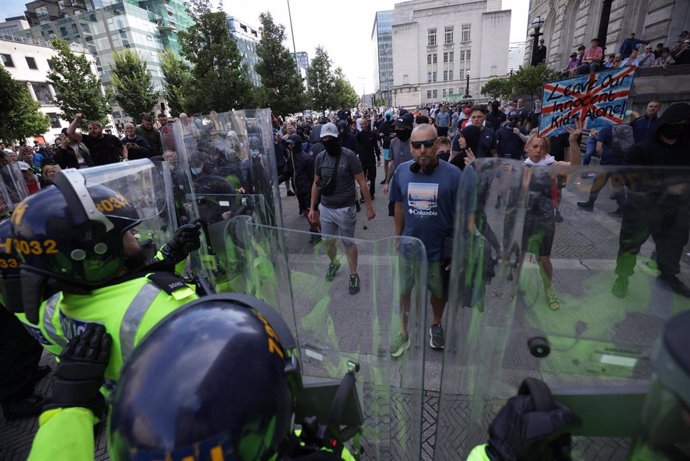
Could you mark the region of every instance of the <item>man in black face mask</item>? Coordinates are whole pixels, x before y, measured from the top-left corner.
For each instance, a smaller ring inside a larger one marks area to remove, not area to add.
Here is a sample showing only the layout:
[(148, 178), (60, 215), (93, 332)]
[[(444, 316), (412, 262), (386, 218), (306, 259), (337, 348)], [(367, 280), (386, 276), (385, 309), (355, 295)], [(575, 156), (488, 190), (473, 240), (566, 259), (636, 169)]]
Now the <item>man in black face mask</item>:
[(390, 148), (391, 160), (389, 164), (384, 187), (384, 193), (388, 193), (388, 186), (391, 180), (397, 166), (413, 159), (410, 142), (411, 133), (413, 128), (414, 118), (411, 113), (407, 112), (395, 119), (394, 124), (395, 136), (390, 143)]
[(360, 279), (357, 271), (358, 261), (358, 248), (353, 241), (356, 222), (356, 191), (354, 181), (358, 183), (366, 204), (367, 216), (369, 220), (375, 219), (375, 213), (360, 161), (355, 152), (340, 145), (338, 137), (338, 130), (334, 124), (328, 123), (321, 126), (321, 141), (325, 150), (318, 154), (314, 162), (314, 179), (311, 191), (311, 201), (308, 217), (310, 223), (316, 223), (319, 215), (327, 253), (330, 260), (330, 264), (325, 275), (327, 281), (333, 281), (341, 265), (333, 236), (341, 236), (344, 244), (350, 271), (349, 292), (354, 295), (360, 291)]
[(661, 117), (655, 134), (649, 139), (634, 145), (623, 158), (626, 165), (643, 165), (651, 167), (669, 166), (686, 167), (666, 170), (650, 170), (651, 179), (630, 181), (628, 199), (624, 206), (624, 214), (619, 239), (619, 249), (616, 267), (617, 278), (612, 288), (612, 294), (622, 298), (627, 294), (628, 280), (632, 274), (640, 248), (650, 235), (655, 240), (660, 282), (670, 290), (685, 297), (690, 297), (690, 289), (676, 277), (680, 270), (680, 260), (684, 246), (687, 242), (690, 229), (690, 179), (688, 175), (690, 160), (690, 105), (682, 102), (671, 106)]

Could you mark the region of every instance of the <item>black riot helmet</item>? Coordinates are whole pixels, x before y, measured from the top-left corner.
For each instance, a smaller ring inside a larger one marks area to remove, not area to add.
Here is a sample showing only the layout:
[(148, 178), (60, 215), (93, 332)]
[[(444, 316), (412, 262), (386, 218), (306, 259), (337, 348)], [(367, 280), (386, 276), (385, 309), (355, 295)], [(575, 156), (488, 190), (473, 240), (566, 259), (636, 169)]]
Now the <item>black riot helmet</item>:
[(108, 444), (111, 458), (116, 461), (126, 460), (181, 459), (190, 456), (196, 459), (267, 460), (280, 451), (291, 430), (292, 418), (296, 397), (302, 386), (295, 341), (283, 319), (266, 304), (250, 296), (226, 294), (208, 296), (192, 302), (173, 312), (154, 328), (138, 346), (124, 367), (114, 397), (108, 423)]
[(19, 271), (19, 262), (15, 253), (12, 237), (10, 219), (8, 218), (0, 221), (0, 292), (2, 296), (2, 304), (11, 312), (17, 313), (23, 312)]
[(45, 296), (45, 289), (49, 279), (57, 280), (62, 290), (68, 292), (72, 289), (87, 290), (103, 286), (117, 277), (125, 266), (124, 234), (140, 222), (139, 214), (129, 198), (119, 192), (101, 184), (94, 184), (87, 187), (86, 180), (78, 170), (63, 170), (56, 175), (54, 185), (28, 197), (17, 205), (11, 217), (13, 241), (20, 264), (23, 303), (27, 318), (34, 324), (38, 319), (38, 309)]

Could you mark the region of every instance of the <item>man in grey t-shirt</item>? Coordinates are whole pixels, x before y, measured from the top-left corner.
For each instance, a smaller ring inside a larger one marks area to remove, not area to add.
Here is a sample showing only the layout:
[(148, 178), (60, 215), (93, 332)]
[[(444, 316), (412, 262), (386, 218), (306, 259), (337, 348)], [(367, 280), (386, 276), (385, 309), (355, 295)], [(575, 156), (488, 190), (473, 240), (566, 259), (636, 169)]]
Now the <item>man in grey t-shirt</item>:
[(332, 281), (340, 267), (340, 263), (334, 241), (333, 236), (341, 235), (350, 268), (349, 289), (350, 295), (360, 291), (360, 279), (357, 271), (358, 261), (358, 250), (353, 241), (356, 221), (356, 191), (354, 181), (358, 182), (366, 203), (367, 217), (370, 221), (375, 218), (375, 213), (360, 161), (355, 153), (349, 149), (340, 146), (338, 138), (338, 130), (334, 124), (328, 123), (321, 126), (321, 141), (325, 150), (317, 155), (314, 165), (314, 179), (311, 192), (311, 203), (308, 218), (312, 224), (318, 220), (316, 204), (321, 200), (318, 209), (327, 252), (330, 262), (326, 275), (327, 281)]

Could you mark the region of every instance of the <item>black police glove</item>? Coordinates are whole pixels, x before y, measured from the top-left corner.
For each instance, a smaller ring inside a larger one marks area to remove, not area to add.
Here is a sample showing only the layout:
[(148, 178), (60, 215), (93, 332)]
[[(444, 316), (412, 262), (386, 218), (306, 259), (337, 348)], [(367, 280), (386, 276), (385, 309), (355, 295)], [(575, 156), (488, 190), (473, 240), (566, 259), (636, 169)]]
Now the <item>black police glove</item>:
[(50, 389), (49, 402), (43, 410), (58, 408), (77, 407), (89, 408), (97, 418), (104, 413), (105, 407), (105, 401), (99, 390), (104, 381), (104, 374), (109, 361), (111, 348), (111, 338), (102, 325), (88, 324), (83, 333), (71, 340), (61, 354)]
[(179, 227), (172, 238), (161, 250), (163, 257), (163, 262), (167, 263), (176, 264), (184, 260), (189, 253), (200, 248), (200, 244), (201, 224), (199, 220), (195, 220), (190, 223)]
[[(550, 392), (544, 383), (539, 382), (546, 390), (548, 394), (546, 399), (537, 399), (532, 395), (518, 395), (509, 399), (494, 419), (489, 428), (489, 439), (486, 452), (491, 461), (506, 461), (537, 460), (544, 459), (562, 461), (570, 461), (571, 437), (569, 431), (581, 425), (581, 419), (565, 405), (551, 398)], [(520, 392), (523, 394), (524, 383)]]

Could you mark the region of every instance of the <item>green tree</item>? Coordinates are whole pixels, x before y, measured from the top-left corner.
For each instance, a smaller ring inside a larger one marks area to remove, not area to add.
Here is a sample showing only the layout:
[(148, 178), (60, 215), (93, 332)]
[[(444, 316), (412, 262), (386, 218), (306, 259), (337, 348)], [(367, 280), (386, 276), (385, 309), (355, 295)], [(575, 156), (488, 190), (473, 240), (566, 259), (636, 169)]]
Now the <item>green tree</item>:
[(148, 72), (146, 64), (137, 53), (130, 49), (125, 49), (120, 52), (113, 53), (115, 66), (112, 70), (111, 79), (114, 90), (114, 97), (122, 109), (128, 113), (136, 122), (140, 122), (142, 116), (150, 114), (158, 101), (158, 92), (154, 91), (151, 74)]
[(487, 95), (495, 99), (500, 98), (507, 98), (512, 97), (512, 93), (511, 84), (509, 78), (495, 78), (490, 80), (482, 86), (481, 91), (482, 95)]
[(179, 59), (175, 53), (170, 50), (166, 50), (162, 56), (162, 60), (161, 67), (163, 75), (163, 94), (169, 108), (170, 114), (175, 116), (187, 110), (186, 97), (186, 93), (189, 89), (189, 85), (191, 81), (191, 76), (189, 67), (183, 60)]
[(249, 107), (253, 104), (253, 88), (248, 78), (246, 66), (242, 62), (242, 57), (234, 40), (229, 33), (225, 14), (221, 12), (207, 12), (200, 16), (194, 26), (179, 34), (184, 55), (192, 65), (191, 73), (192, 77), (188, 93), (188, 108), (193, 112), (209, 113), (212, 109), (219, 112)]
[(331, 101), (329, 106), (333, 108), (345, 107), (349, 108), (357, 106), (360, 100), (359, 96), (345, 76), (341, 68), (337, 68), (334, 74), (334, 84)]
[(257, 47), (257, 54), (259, 61), (255, 68), (256, 72), (261, 76), (262, 85), (257, 96), (259, 107), (270, 107), (274, 114), (284, 115), (304, 110), (304, 89), (301, 76), (297, 73), (296, 64), (293, 56), (283, 44), (286, 38), (285, 27), (281, 24), (275, 24), (271, 14), (267, 12), (260, 15), (261, 27), (261, 39)]
[(100, 79), (92, 73), (90, 65), (84, 54), (76, 54), (71, 51), (68, 43), (62, 40), (53, 40), (52, 44), (58, 55), (50, 60), (51, 71), (47, 74), (48, 82), (55, 88), (57, 105), (62, 111), (60, 117), (70, 122), (79, 111), (84, 114), (84, 121), (92, 120), (106, 122), (110, 109), (107, 100), (103, 93)]
[(529, 95), (532, 100), (541, 95), (544, 83), (560, 79), (560, 73), (548, 67), (544, 62), (536, 66), (522, 66), (508, 78), (513, 97), (524, 95)]
[(50, 119), (39, 111), (40, 105), (32, 99), (25, 83), (14, 80), (4, 67), (0, 67), (0, 137), (4, 142), (11, 143), (25, 138), (44, 134), (50, 127)]
[(326, 51), (321, 47), (317, 47), (314, 59), (313, 58), (307, 71), (307, 79), (309, 88), (308, 93), (308, 100), (312, 109), (319, 110), (323, 110), (328, 107), (337, 108), (333, 105), (333, 95), (335, 87), (335, 79), (331, 69), (331, 61)]

